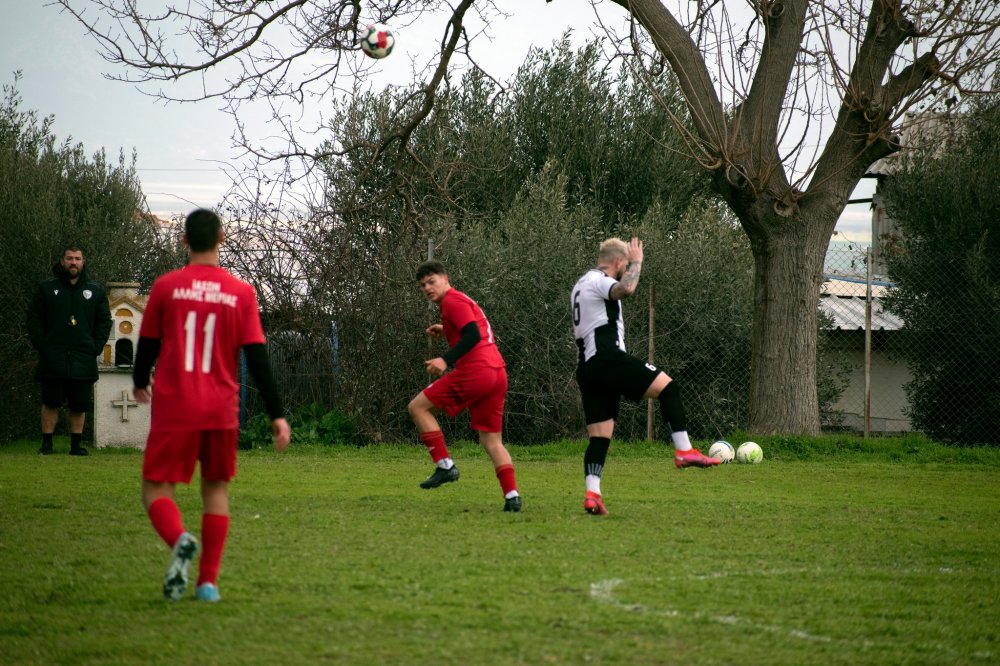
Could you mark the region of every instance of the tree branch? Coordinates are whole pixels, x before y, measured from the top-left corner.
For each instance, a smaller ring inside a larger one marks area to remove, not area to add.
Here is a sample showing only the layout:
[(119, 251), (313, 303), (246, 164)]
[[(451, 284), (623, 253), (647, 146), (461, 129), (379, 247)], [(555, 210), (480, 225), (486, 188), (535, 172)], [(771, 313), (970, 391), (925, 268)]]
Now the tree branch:
[(720, 101), (702, 55), (687, 32), (670, 12), (658, 0), (611, 0), (631, 13), (648, 32), (654, 44), (670, 65), (676, 75), (690, 111), (692, 120), (699, 135), (706, 143), (720, 151), (727, 144), (728, 124)]
[(768, 165), (772, 165), (778, 133), (778, 126), (791, 76), (801, 46), (808, 0), (755, 0), (755, 8), (765, 28), (765, 36), (754, 78), (749, 93), (737, 113), (733, 123), (744, 134), (746, 142), (753, 152), (752, 171), (762, 180)]

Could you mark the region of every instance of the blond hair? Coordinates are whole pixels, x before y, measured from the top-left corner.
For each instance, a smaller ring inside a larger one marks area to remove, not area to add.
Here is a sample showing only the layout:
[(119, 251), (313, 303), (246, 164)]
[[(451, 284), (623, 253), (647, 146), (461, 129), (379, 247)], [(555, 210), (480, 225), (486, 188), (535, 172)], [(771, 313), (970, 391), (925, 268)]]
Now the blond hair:
[(599, 251), (599, 261), (612, 261), (620, 257), (627, 257), (627, 244), (621, 238), (613, 237), (602, 242)]

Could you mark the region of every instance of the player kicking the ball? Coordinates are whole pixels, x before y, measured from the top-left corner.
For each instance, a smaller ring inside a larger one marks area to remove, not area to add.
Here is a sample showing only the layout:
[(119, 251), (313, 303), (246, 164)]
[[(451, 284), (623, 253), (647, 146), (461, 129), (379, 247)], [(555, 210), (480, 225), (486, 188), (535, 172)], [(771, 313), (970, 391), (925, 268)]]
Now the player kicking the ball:
[[(172, 551), (162, 590), (168, 600), (181, 599), (188, 582), (188, 567), (200, 547), (197, 538), (183, 527), (181, 514), (173, 498), (176, 483), (190, 483), (196, 463), (200, 462), (203, 507), (197, 600), (219, 602), (217, 579), (229, 526), (228, 484), (236, 472), (239, 403), (237, 365), (241, 347), (271, 419), (275, 448), (282, 452), (289, 444), (290, 432), (272, 376), (254, 288), (219, 267), (219, 244), (224, 236), (218, 216), (209, 210), (196, 210), (186, 218), (184, 241), (189, 247), (189, 265), (159, 277), (154, 283), (144, 313), (133, 373), (134, 393), (138, 403), (152, 403), (151, 426), (144, 455), (142, 490), (143, 503), (154, 528)], [(155, 391), (150, 389), (150, 370), (156, 362)]]
[(586, 491), (584, 509), (595, 516), (608, 514), (602, 500), (600, 482), (622, 395), (635, 403), (644, 398), (658, 400), (664, 421), (672, 431), (676, 468), (707, 467), (719, 464), (720, 460), (703, 455), (691, 446), (686, 429), (686, 418), (676, 382), (661, 370), (626, 353), (621, 301), (634, 293), (639, 279), (643, 257), (643, 243), (635, 237), (628, 244), (614, 237), (601, 243), (597, 268), (591, 269), (578, 280), (570, 295), (575, 338), (579, 349), (576, 377), (581, 391), (589, 442), (584, 458)]
[[(435, 414), (442, 411), (454, 417), (464, 409), (469, 409), (471, 427), (479, 432), (480, 443), (490, 456), (505, 499), (503, 511), (520, 512), (521, 503), (511, 458), (501, 440), (503, 409), (507, 385), (505, 363), (496, 346), (491, 328), (480, 307), (469, 297), (451, 286), (443, 265), (432, 260), (418, 266), (416, 278), (427, 298), (441, 309), (441, 322), (426, 329), (428, 336), (447, 339), (449, 349), (444, 355), (425, 361), (427, 373), (438, 378), (411, 400), (408, 407), (409, 413), (436, 466), (434, 473), (420, 484), (422, 488), (430, 489), (459, 479), (459, 472), (448, 452), (443, 435)], [(454, 370), (444, 374), (450, 366)]]

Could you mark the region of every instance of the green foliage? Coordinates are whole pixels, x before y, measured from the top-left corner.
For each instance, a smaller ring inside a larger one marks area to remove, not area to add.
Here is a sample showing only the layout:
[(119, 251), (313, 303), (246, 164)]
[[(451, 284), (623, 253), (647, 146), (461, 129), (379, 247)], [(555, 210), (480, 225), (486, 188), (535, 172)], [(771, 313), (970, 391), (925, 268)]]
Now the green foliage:
[[(643, 238), (646, 251), (640, 292), (626, 303), (626, 345), (636, 356), (647, 358), (649, 285), (656, 287), (656, 362), (681, 383), (692, 433), (701, 437), (741, 424), (746, 410), (751, 260), (744, 236), (722, 211), (707, 201), (676, 220), (663, 215), (658, 205), (636, 224), (606, 230), (596, 207), (566, 206), (568, 178), (546, 170), (527, 184), (515, 203), (493, 226), (470, 225), (457, 232), (438, 250), (456, 288), (469, 290), (490, 318), (498, 345), (508, 365), (509, 383), (505, 437), (515, 442), (536, 442), (582, 432), (584, 423), (574, 376), (577, 359), (568, 303), (570, 286), (595, 262), (598, 244), (610, 233)], [(646, 408), (625, 405), (615, 435), (627, 439), (645, 436)]]
[(936, 438), (964, 442), (996, 443), (997, 423), (1000, 412), (1000, 214), (1000, 175), (995, 160), (1000, 151), (1000, 95), (978, 104), (963, 120), (960, 135), (935, 153), (918, 156), (908, 170), (889, 179), (887, 190), (891, 216), (901, 221), (902, 237), (898, 252), (889, 258), (889, 272), (899, 287), (886, 298), (887, 309), (903, 318), (905, 343), (901, 346), (914, 378), (907, 386), (913, 426)]
[[(0, 522), (0, 657), (7, 664), (159, 664), (172, 649), (171, 661), (216, 663), (477, 664), (970, 664), (995, 662), (1000, 580), (997, 569), (1000, 449), (980, 463), (942, 464), (944, 455), (962, 450), (925, 442), (915, 463), (888, 460), (875, 450), (791, 461), (770, 456), (776, 446), (764, 441), (764, 463), (679, 472), (673, 468), (669, 447), (618, 442), (609, 454), (603, 486), (610, 515), (600, 519), (584, 514), (581, 460), (585, 442), (579, 440), (547, 446), (511, 448), (526, 506), (521, 514), (505, 514), (489, 457), (476, 445), (451, 447), (462, 469), (461, 482), (428, 493), (417, 486), (430, 467), (421, 446), (294, 447), (283, 455), (261, 450), (242, 452), (231, 492), (232, 525), (219, 580), (222, 603), (164, 602), (159, 591), (170, 550), (156, 536), (138, 499), (140, 453), (103, 450), (83, 461), (60, 455), (39, 459), (33, 441), (0, 450), (0, 490), (6, 509)], [(201, 501), (196, 483), (176, 489), (186, 526), (198, 530)]]
[(1000, 466), (1000, 457), (995, 447), (958, 447), (945, 442), (935, 442), (922, 434), (916, 433), (898, 437), (864, 437), (847, 433), (815, 437), (776, 435), (772, 436), (756, 435), (737, 430), (725, 439), (736, 446), (745, 441), (755, 441), (762, 447), (766, 461), (774, 460), (786, 462), (799, 461), (864, 461), (983, 465)]
[[(328, 446), (342, 444), (358, 444), (358, 427), (356, 419), (335, 409), (327, 410), (318, 404), (312, 404), (295, 411), (288, 419), (292, 432), (292, 445), (308, 445), (319, 444)], [(239, 443), (240, 449), (269, 448), (272, 444), (272, 430), (270, 418), (265, 414), (258, 414), (247, 420), (240, 432)]]
[(567, 37), (547, 50), (534, 50), (512, 81), (514, 93), (503, 98), (496, 130), (510, 136), (512, 161), (522, 173), (537, 174), (553, 159), (567, 178), (567, 203), (595, 205), (607, 230), (617, 223), (640, 218), (655, 205), (667, 220), (686, 212), (692, 199), (708, 194), (705, 174), (692, 162), (670, 115), (683, 119), (687, 115), (681, 94), (672, 76), (666, 75), (651, 81), (638, 80), (624, 64), (616, 73), (602, 63), (600, 44), (593, 41), (574, 54)]
[[(703, 437), (744, 424), (747, 414), (753, 266), (747, 240), (726, 207), (709, 195), (707, 177), (687, 158), (671, 116), (686, 117), (675, 83), (667, 74), (647, 85), (627, 70), (602, 65), (596, 43), (574, 52), (565, 40), (544, 51), (535, 51), (504, 89), (475, 70), (441, 92), (430, 118), (416, 129), (402, 157), (393, 144), (376, 156), (379, 137), (391, 134), (403, 108), (419, 99), (404, 91), (360, 95), (335, 106), (335, 140), (325, 148), (344, 152), (323, 163), (330, 180), (328, 220), (313, 249), (320, 256), (308, 300), (335, 319), (342, 334), (342, 398), (370, 440), (413, 436), (405, 405), (426, 383), (422, 360), (441, 351), (426, 343), (421, 331), (437, 317), (413, 285), (413, 269), (426, 257), (429, 238), (436, 258), (444, 262), (456, 286), (481, 303), (493, 326), (510, 371), (505, 438), (520, 443), (581, 434), (583, 423), (574, 375), (577, 354), (569, 322), (568, 293), (575, 280), (594, 263), (599, 242), (611, 235), (640, 235), (648, 249), (639, 293), (626, 304), (627, 344), (634, 355), (647, 357), (649, 288), (656, 286), (656, 362), (681, 383), (693, 433)], [(626, 439), (645, 436), (646, 405), (624, 406), (617, 433)], [(823, 399), (831, 404), (838, 394), (831, 363), (820, 372)], [(447, 436), (467, 436), (465, 417), (459, 417)], [(349, 288), (341, 278), (345, 272), (355, 278)], [(349, 257), (338, 270), (333, 257)], [(667, 437), (657, 414), (658, 437)]]
[(0, 211), (4, 241), (0, 251), (0, 283), (5, 287), (0, 304), (0, 367), (5, 368), (0, 403), (0, 441), (37, 430), (37, 388), (32, 377), (35, 359), (24, 328), (25, 309), (39, 281), (50, 277), (52, 266), (58, 262), (65, 244), (76, 243), (84, 249), (87, 273), (97, 281), (137, 281), (147, 287), (161, 270), (178, 265), (172, 243), (142, 213), (145, 205), (133, 163), (121, 155), (113, 162), (101, 151), (88, 157), (82, 145), (55, 141), (53, 117), (40, 118), (36, 112), (22, 110), (16, 83), (20, 75), (15, 74), (13, 85), (3, 85), (3, 98), (0, 102)]
[[(705, 395), (691, 408), (699, 429), (725, 428), (741, 421), (745, 412), (751, 265), (746, 242), (723, 208), (707, 197), (707, 178), (683, 155), (669, 114), (685, 117), (675, 84), (667, 77), (654, 82), (655, 95), (623, 68), (614, 73), (601, 66), (595, 43), (573, 53), (566, 42), (533, 53), (504, 90), (476, 71), (440, 94), (430, 119), (415, 130), (409, 147), (412, 164), (405, 177), (393, 177), (394, 147), (375, 157), (376, 138), (389, 132), (407, 93), (360, 96), (336, 107), (336, 148), (363, 146), (327, 161), (332, 219), (322, 240), (326, 257), (351, 252), (350, 270), (357, 279), (350, 291), (335, 279), (315, 281), (314, 300), (327, 303), (342, 333), (343, 396), (372, 439), (406, 436), (412, 429), (404, 405), (426, 382), (421, 362), (432, 351), (420, 333), (435, 317), (413, 284), (412, 271), (426, 256), (426, 240), (433, 237), (435, 258), (445, 261), (455, 284), (481, 303), (495, 328), (511, 379), (505, 436), (515, 441), (537, 441), (581, 432), (583, 422), (573, 378), (576, 356), (567, 310), (568, 289), (595, 260), (598, 243), (609, 235), (640, 233), (650, 251), (642, 281), (658, 287), (658, 358), (665, 367), (683, 374), (692, 397)], [(646, 297), (629, 308), (630, 343), (640, 356), (646, 356)], [(622, 428), (625, 437), (638, 428), (645, 433), (643, 405)], [(465, 433), (461, 417), (451, 435)]]

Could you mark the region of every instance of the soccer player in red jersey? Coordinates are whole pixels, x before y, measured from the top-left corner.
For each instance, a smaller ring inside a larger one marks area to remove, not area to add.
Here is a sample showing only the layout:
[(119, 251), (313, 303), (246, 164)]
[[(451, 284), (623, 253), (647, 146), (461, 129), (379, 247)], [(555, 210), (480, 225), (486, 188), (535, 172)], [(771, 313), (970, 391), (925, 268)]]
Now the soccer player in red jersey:
[(438, 411), (453, 417), (465, 409), (469, 410), (471, 427), (479, 433), (480, 443), (490, 456), (505, 499), (503, 511), (520, 512), (521, 504), (511, 457), (501, 441), (503, 409), (507, 385), (505, 363), (496, 346), (490, 325), (479, 306), (465, 294), (451, 287), (448, 276), (442, 263), (431, 261), (418, 266), (416, 278), (427, 298), (440, 307), (441, 322), (426, 329), (428, 336), (447, 339), (449, 349), (444, 355), (425, 361), (427, 373), (438, 378), (411, 400), (408, 410), (436, 466), (434, 473), (419, 485), (426, 489), (435, 488), (445, 483), (458, 481), (459, 472), (448, 452), (443, 435), (436, 418)]
[[(184, 242), (189, 246), (189, 265), (159, 277), (154, 283), (144, 312), (133, 372), (134, 396), (139, 403), (152, 403), (151, 427), (144, 453), (142, 499), (154, 528), (172, 551), (163, 587), (164, 596), (173, 601), (183, 596), (188, 580), (188, 568), (200, 546), (197, 538), (183, 527), (181, 514), (173, 499), (176, 483), (190, 483), (197, 462), (201, 464), (202, 526), (202, 551), (196, 595), (199, 600), (219, 601), (217, 579), (229, 525), (228, 483), (236, 474), (239, 396), (238, 359), (241, 348), (272, 420), (274, 444), (279, 453), (287, 448), (291, 433), (271, 371), (254, 288), (219, 267), (219, 244), (223, 239), (221, 222), (216, 213), (199, 208), (186, 218)], [(151, 389), (150, 372), (156, 362), (155, 390)]]

